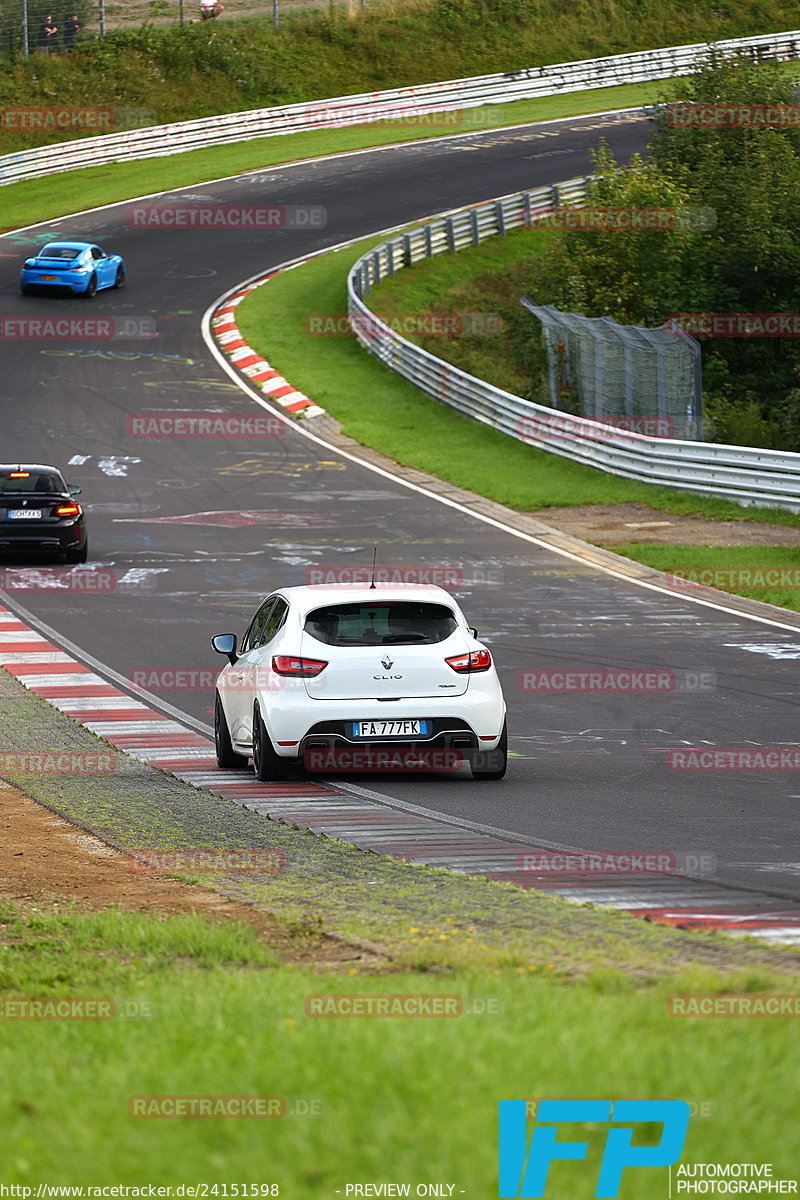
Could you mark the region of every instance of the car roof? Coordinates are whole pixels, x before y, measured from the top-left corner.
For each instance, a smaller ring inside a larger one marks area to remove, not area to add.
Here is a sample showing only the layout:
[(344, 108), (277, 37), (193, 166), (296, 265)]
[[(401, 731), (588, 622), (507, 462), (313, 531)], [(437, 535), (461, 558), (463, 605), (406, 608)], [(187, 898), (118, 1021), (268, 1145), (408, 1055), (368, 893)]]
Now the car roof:
[(366, 583), (336, 583), (278, 588), (275, 592), (286, 598), (295, 609), (303, 613), (333, 603), (359, 603), (397, 601), (411, 601), (419, 603), (443, 604), (456, 611), (460, 611), (457, 603), (449, 592), (435, 585), (427, 585), (396, 583), (388, 584), (377, 583), (373, 589)]
[(44, 473), (53, 473), (61, 476), (62, 473), (60, 469), (51, 465), (23, 463), (0, 463), (0, 471), (16, 472), (16, 471)]
[(45, 243), (45, 247), (53, 247), (79, 250), (81, 251), (94, 247), (97, 243), (65, 241), (49, 241)]

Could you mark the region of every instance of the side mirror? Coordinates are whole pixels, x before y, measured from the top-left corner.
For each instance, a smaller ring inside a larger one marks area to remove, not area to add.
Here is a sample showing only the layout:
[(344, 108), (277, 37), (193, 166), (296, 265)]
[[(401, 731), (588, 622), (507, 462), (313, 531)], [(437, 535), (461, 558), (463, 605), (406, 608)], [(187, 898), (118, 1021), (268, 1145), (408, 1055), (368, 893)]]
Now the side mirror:
[(223, 634), (214, 636), (211, 641), (212, 646), (215, 651), (228, 657), (230, 663), (233, 664), (237, 661), (237, 638), (235, 634)]
[(69, 495), (75, 496), (81, 494), (82, 489), (78, 486), (70, 484), (67, 484)]
[(479, 638), (478, 631), (475, 627), (471, 627), (470, 626), (469, 631), (476, 640)]

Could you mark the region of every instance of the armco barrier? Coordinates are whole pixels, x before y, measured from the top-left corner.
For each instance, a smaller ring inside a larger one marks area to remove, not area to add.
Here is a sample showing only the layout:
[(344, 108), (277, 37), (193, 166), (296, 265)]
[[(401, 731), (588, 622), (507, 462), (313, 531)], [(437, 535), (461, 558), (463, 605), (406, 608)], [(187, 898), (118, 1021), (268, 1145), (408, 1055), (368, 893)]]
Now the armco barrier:
[[(167, 156), (200, 148), (296, 132), (396, 119), (420, 118), (432, 113), (466, 109), (587, 89), (658, 80), (688, 74), (710, 53), (706, 44), (691, 44), (583, 61), (528, 68), (510, 72), (209, 117), (189, 121), (64, 142), (0, 157), (0, 185), (99, 164)], [(722, 54), (746, 50), (761, 60), (789, 60), (800, 58), (800, 30), (715, 42), (715, 49)]]
[(573, 179), (554, 186), (508, 196), (454, 212), (387, 241), (358, 259), (348, 275), (348, 309), (356, 337), (371, 353), (429, 395), (513, 437), (562, 456), (632, 479), (731, 499), (746, 505), (756, 504), (800, 511), (800, 454), (710, 443), (653, 438), (564, 413), (516, 396), (456, 368), (396, 333), (370, 311), (365, 300), (374, 284), (421, 259), (481, 242), (487, 237), (525, 226), (555, 206), (579, 203), (584, 198), (587, 179)]

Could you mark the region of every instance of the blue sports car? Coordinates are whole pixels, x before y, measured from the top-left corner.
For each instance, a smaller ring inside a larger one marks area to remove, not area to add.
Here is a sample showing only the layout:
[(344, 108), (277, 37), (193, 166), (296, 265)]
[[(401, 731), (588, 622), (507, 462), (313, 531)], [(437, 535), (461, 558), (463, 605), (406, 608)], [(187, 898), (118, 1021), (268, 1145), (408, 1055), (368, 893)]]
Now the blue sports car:
[(124, 260), (118, 255), (108, 255), (99, 245), (83, 242), (53, 242), (47, 244), (36, 256), (25, 260), (20, 274), (20, 288), (23, 295), (38, 289), (49, 290), (65, 289), (73, 293), (93, 297), (98, 290), (111, 287), (118, 288), (124, 284), (126, 275)]

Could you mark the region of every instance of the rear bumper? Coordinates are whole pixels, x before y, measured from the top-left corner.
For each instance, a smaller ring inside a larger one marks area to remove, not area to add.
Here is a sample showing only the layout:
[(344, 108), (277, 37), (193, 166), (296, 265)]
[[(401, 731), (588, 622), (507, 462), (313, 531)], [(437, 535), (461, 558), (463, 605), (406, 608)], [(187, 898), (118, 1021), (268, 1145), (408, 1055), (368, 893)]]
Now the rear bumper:
[(89, 276), (76, 280), (68, 280), (44, 281), (34, 278), (27, 278), (23, 276), (20, 281), (20, 286), (32, 292), (51, 293), (83, 294), (88, 286)]
[(387, 746), (418, 749), (477, 749), (479, 745), (478, 736), (466, 721), (459, 718), (432, 718), (433, 732), (428, 738), (351, 738), (346, 731), (346, 721), (319, 722), (300, 741), (299, 756), (304, 758), (310, 749), (354, 748), (363, 749), (373, 746), (387, 747)]
[(0, 526), (0, 555), (17, 554), (60, 554), (68, 550), (82, 548), (86, 540), (86, 528), (84, 523), (77, 522), (61, 525), (43, 525), (35, 531), (27, 523), (23, 529), (16, 526), (9, 527), (9, 522), (3, 522)]
[[(491, 750), (497, 747), (505, 720), (506, 708), (497, 677), (471, 679), (469, 690), (458, 698), (426, 697), (387, 702), (372, 700), (353, 700), (323, 701), (311, 700), (295, 686), (287, 686), (278, 693), (259, 691), (258, 700), (261, 712), (278, 755), (293, 760), (300, 759), (309, 747), (348, 747), (391, 744), (406, 747), (475, 750)], [(424, 719), (432, 721), (433, 729), (431, 737), (355, 739), (348, 736), (346, 723), (370, 719)], [(234, 747), (242, 753), (250, 752), (250, 744), (236, 740)]]

